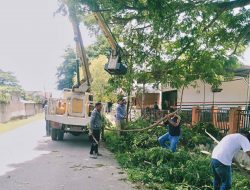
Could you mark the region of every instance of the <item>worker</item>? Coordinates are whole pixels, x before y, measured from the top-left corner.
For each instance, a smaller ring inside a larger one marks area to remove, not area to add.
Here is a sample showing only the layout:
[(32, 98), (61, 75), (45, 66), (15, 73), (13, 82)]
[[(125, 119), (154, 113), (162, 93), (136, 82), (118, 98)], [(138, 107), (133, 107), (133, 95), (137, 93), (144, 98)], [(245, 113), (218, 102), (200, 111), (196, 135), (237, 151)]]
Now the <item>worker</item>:
[[(180, 125), (181, 117), (174, 112), (173, 108), (171, 111), (173, 113), (171, 113), (166, 116), (167, 120), (167, 121), (163, 123), (163, 126), (168, 127), (168, 132), (165, 134), (159, 137), (158, 140), (159, 144), (164, 148), (170, 149), (173, 152), (175, 152), (177, 147), (178, 142), (179, 142), (181, 131)], [(168, 140), (170, 145), (166, 145), (167, 142)]]
[(214, 177), (213, 185), (215, 190), (227, 190), (231, 189), (232, 182), (231, 175), (231, 166), (234, 155), (241, 149), (249, 156), (250, 156), (250, 135), (249, 131), (243, 129), (239, 132), (241, 133), (230, 134), (224, 137), (218, 144), (214, 149), (212, 153), (212, 158), (211, 165)]
[(46, 99), (43, 105), (43, 107), (45, 114), (46, 129), (46, 136), (50, 136), (50, 129), (51, 131), (50, 126), (49, 120), (46, 119), (46, 117), (48, 113), (48, 103), (47, 99)]
[(98, 152), (98, 146), (100, 138), (100, 136), (102, 125), (102, 115), (101, 117), (102, 104), (99, 102), (95, 104), (95, 107), (91, 114), (90, 122), (89, 137), (91, 142), (90, 157), (96, 159), (98, 155), (99, 156), (103, 156)]
[(120, 131), (119, 131), (120, 129), (124, 129), (126, 124), (126, 100), (122, 98), (121, 97), (118, 101), (118, 105), (116, 110), (116, 114), (115, 116), (116, 120), (115, 123), (116, 121), (116, 126), (118, 130), (117, 132), (118, 132), (118, 135), (120, 135)]
[(159, 114), (159, 107), (156, 101), (154, 103), (153, 110), (154, 116), (154, 120), (158, 120), (160, 115)]
[(155, 102), (153, 107), (155, 111), (158, 111), (159, 110), (159, 106), (158, 106), (157, 102)]

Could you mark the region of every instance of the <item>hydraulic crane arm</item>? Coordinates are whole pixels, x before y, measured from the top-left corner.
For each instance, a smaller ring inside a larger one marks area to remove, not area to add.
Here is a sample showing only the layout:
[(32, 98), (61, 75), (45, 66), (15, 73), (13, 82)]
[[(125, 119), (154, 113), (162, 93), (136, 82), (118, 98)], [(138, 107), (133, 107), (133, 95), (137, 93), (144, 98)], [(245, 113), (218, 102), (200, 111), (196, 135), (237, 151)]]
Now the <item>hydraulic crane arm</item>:
[[(97, 11), (93, 11), (94, 16), (97, 21), (97, 22), (104, 34), (108, 41), (110, 45), (112, 50), (110, 54), (108, 63), (106, 64), (105, 65), (104, 69), (111, 74), (118, 75), (122, 75), (126, 74), (127, 70), (127, 66), (125, 64), (121, 63), (121, 49), (115, 39), (110, 29), (105, 21), (105, 20), (101, 13)], [(78, 23), (73, 19), (71, 17), (70, 21), (71, 20), (73, 26), (74, 32), (74, 34), (77, 40), (76, 40), (78, 56), (80, 59), (82, 65), (85, 70), (83, 72), (87, 81), (87, 85), (90, 86), (90, 76), (88, 60), (87, 59), (86, 52), (83, 45), (82, 38), (79, 27), (79, 23)], [(68, 5), (68, 1), (66, 0), (61, 0), (64, 4)]]
[(114, 54), (118, 53), (117, 52), (117, 50), (118, 46), (116, 41), (113, 36), (109, 28), (100, 12), (93, 12), (93, 14), (98, 24), (102, 30), (109, 43), (110, 46)]
[(86, 51), (83, 45), (83, 42), (79, 26), (79, 24), (75, 21), (71, 19), (71, 22), (73, 27), (74, 35), (74, 39), (76, 43), (76, 50), (77, 58), (79, 58), (81, 66), (83, 71), (84, 79), (86, 79), (86, 83), (89, 88), (92, 78), (91, 80), (91, 75), (89, 69), (89, 64), (88, 59), (86, 55)]
[(107, 39), (112, 50), (110, 54), (108, 63), (106, 64), (105, 65), (104, 69), (111, 74), (116, 75), (122, 75), (126, 74), (127, 70), (127, 66), (121, 63), (121, 49), (115, 39), (110, 29), (105, 21), (105, 20), (101, 13), (97, 11), (94, 11), (93, 14), (97, 22), (104, 34), (104, 35)]

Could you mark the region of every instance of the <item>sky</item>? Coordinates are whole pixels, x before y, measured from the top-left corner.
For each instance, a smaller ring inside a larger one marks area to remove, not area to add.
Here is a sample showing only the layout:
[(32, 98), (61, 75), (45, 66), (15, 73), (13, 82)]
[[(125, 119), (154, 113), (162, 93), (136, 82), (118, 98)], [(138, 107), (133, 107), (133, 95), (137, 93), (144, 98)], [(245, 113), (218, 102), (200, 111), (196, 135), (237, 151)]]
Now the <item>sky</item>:
[[(54, 91), (56, 88), (56, 67), (63, 61), (62, 56), (64, 53), (67, 46), (76, 47), (73, 38), (73, 30), (67, 16), (58, 15), (53, 18), (53, 14), (58, 8), (57, 0), (9, 0), (0, 2), (0, 69), (13, 72), (25, 90), (29, 90)], [(87, 29), (82, 26), (81, 30), (83, 37), (84, 45), (89, 45), (95, 41), (95, 38), (88, 35)]]
[[(58, 8), (57, 0), (8, 0), (0, 2), (0, 69), (13, 72), (25, 90), (32, 90), (49, 91), (54, 92), (56, 89), (56, 67), (63, 61), (62, 56), (67, 46), (75, 47), (73, 39), (73, 30), (67, 16), (64, 17), (59, 15), (53, 18), (53, 14)], [(95, 38), (88, 35), (88, 30), (82, 26), (81, 29), (85, 46), (89, 45), (95, 41)], [(248, 48), (243, 57), (243, 63), (250, 65), (250, 48)]]

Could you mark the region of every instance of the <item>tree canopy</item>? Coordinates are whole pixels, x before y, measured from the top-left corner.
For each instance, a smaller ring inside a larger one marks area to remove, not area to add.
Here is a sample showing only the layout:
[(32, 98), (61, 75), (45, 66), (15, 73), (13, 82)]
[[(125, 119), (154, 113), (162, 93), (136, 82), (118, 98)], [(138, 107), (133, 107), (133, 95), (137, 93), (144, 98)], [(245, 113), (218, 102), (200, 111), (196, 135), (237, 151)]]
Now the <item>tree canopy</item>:
[(76, 74), (77, 65), (76, 62), (76, 56), (74, 51), (75, 50), (69, 47), (65, 50), (65, 54), (63, 56), (64, 60), (61, 65), (57, 68), (57, 77), (58, 81), (57, 82), (57, 86), (58, 90), (61, 90), (65, 88), (72, 88), (73, 84), (73, 79)]
[(24, 94), (24, 92), (21, 86), (20, 86), (18, 81), (14, 75), (10, 72), (6, 72), (0, 69), (0, 103), (6, 103), (10, 100), (11, 94), (16, 93), (22, 95)]
[[(80, 15), (87, 15), (93, 11), (100, 11), (103, 15), (111, 28), (114, 35), (122, 45), (122, 48), (126, 50), (127, 54), (124, 58), (131, 63), (135, 77), (145, 73), (156, 82), (166, 83), (171, 82), (172, 86), (179, 88), (181, 86), (186, 85), (195, 80), (200, 79), (215, 86), (220, 84), (224, 77), (229, 75), (231, 70), (235, 68), (238, 62), (238, 57), (245, 49), (248, 46), (250, 37), (250, 0), (235, 0), (229, 1), (223, 0), (219, 1), (207, 0), (129, 0), (125, 1), (115, 0), (70, 0), (70, 2), (78, 7), (75, 11)], [(93, 19), (84, 19), (93, 31), (99, 27), (93, 27)], [(143, 70), (135, 68), (144, 68)]]
[(91, 91), (94, 95), (96, 101), (100, 101), (105, 102), (112, 101), (112, 102), (116, 101), (116, 95), (110, 91), (109, 92), (108, 81), (110, 77), (108, 73), (103, 69), (105, 64), (107, 63), (107, 57), (103, 55), (101, 55), (91, 60), (90, 70), (91, 76), (92, 74), (93, 81), (91, 85)]

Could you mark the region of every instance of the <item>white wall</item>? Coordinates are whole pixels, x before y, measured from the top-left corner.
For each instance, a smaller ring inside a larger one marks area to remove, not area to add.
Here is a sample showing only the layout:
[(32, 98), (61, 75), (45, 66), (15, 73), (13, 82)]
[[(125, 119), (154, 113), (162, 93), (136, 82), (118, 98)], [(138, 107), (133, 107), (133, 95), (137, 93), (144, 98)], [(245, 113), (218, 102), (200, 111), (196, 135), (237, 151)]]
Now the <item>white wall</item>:
[[(222, 88), (222, 92), (214, 93), (214, 98), (215, 106), (222, 107), (235, 107), (240, 106), (244, 107), (246, 103), (247, 99), (247, 83), (243, 80), (245, 79), (242, 79), (238, 80), (226, 82), (223, 82), (220, 88)], [(201, 81), (195, 81), (197, 82), (193, 83), (194, 86), (190, 85), (189, 87), (184, 89), (183, 100), (183, 107), (191, 107), (192, 105), (203, 106), (204, 104), (204, 92), (205, 94), (205, 105), (210, 107), (213, 103), (213, 93), (211, 90), (211, 85), (207, 84), (205, 84), (205, 91), (204, 88), (204, 83)], [(181, 91), (179, 88), (178, 93), (178, 104), (180, 103), (181, 99)], [(167, 87), (166, 86), (163, 90), (163, 91), (167, 91), (174, 90)]]

